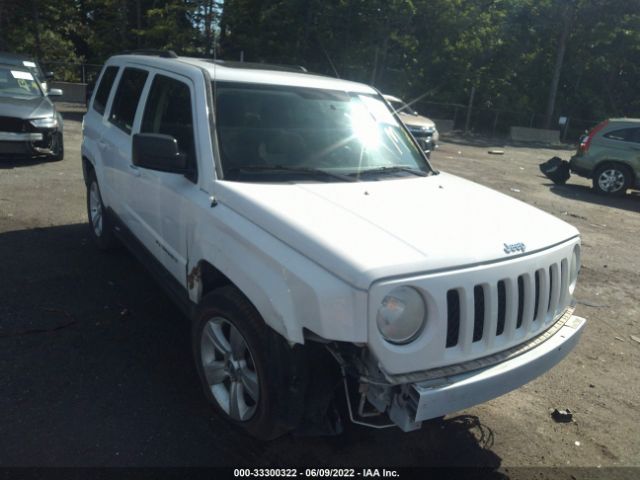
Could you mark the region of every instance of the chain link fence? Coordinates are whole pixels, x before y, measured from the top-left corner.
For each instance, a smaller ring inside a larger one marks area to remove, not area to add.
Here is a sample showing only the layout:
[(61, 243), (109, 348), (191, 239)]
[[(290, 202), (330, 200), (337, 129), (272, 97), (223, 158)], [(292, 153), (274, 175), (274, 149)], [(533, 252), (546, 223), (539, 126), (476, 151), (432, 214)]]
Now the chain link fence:
[(102, 68), (102, 64), (78, 63), (74, 63), (51, 61), (45, 60), (41, 62), (44, 69), (52, 72), (55, 80), (65, 82), (90, 84), (93, 83), (99, 74)]
[[(468, 105), (456, 103), (445, 103), (430, 99), (421, 99), (412, 104), (413, 108), (423, 115), (438, 120), (447, 120), (453, 123), (453, 131), (467, 132), (484, 136), (503, 138), (509, 138), (511, 127), (543, 128), (545, 120), (543, 114), (534, 112), (518, 111), (472, 106), (470, 113)], [(43, 61), (43, 65), (47, 71), (53, 71), (55, 81), (89, 84), (93, 84), (101, 71), (102, 65), (98, 64)], [(599, 119), (584, 119), (568, 116), (564, 128), (559, 128), (557, 116), (552, 129), (560, 130), (560, 138), (563, 143), (576, 143), (580, 136), (599, 122)], [(363, 69), (354, 67), (343, 72), (349, 79), (366, 83), (370, 83), (370, 73)], [(409, 98), (404, 99), (410, 102)]]

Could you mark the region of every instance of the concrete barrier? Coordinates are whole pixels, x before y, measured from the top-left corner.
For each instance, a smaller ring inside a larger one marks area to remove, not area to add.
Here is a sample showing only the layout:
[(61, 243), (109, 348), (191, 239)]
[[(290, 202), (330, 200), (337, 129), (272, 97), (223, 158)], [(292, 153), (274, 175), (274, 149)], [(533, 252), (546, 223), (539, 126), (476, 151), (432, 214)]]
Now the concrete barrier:
[(452, 131), (453, 131), (454, 125), (454, 124), (453, 120), (439, 119), (430, 118), (434, 121), (434, 122), (439, 133), (448, 133)]
[(73, 83), (67, 82), (53, 81), (49, 83), (49, 88), (58, 88), (63, 91), (63, 95), (60, 97), (50, 97), (56, 102), (79, 103), (85, 104), (85, 99), (87, 87), (87, 84), (81, 83)]
[(554, 130), (542, 129), (523, 127), (510, 127), (510, 136), (512, 141), (523, 142), (530, 142), (550, 144), (560, 144), (560, 130)]

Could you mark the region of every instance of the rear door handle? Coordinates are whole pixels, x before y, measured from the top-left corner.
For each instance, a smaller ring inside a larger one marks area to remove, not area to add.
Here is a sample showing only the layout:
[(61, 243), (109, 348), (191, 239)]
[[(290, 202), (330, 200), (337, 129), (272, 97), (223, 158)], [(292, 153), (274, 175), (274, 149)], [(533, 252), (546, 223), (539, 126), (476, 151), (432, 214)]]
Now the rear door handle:
[(141, 173), (141, 172), (138, 167), (132, 164), (129, 164), (129, 167), (131, 171), (132, 175), (137, 176), (135, 177), (140, 177)]
[(107, 147), (107, 143), (101, 139), (97, 142), (99, 148), (102, 150), (105, 150)]

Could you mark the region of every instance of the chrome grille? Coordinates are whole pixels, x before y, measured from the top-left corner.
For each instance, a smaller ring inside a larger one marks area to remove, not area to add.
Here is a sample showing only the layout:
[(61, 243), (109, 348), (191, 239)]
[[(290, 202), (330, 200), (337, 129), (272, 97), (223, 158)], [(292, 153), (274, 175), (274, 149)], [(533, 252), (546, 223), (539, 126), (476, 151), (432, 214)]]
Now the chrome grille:
[(539, 330), (561, 314), (569, 298), (568, 287), (568, 261), (564, 259), (558, 262), (530, 273), (524, 273), (515, 277), (502, 279), (495, 282), (478, 284), (467, 287), (463, 286), (447, 290), (447, 325), (446, 348), (460, 347), (466, 350), (471, 344), (483, 341), (491, 344), (494, 337), (503, 337), (510, 339), (516, 336), (523, 336)]

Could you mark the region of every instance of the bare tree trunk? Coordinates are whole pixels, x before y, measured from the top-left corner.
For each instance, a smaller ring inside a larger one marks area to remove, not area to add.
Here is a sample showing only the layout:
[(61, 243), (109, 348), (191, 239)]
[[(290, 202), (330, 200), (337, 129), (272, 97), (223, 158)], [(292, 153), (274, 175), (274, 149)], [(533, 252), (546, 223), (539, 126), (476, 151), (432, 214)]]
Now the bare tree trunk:
[(379, 49), (377, 45), (376, 45), (375, 49), (374, 60), (374, 64), (372, 70), (371, 76), (370, 85), (375, 85), (375, 81), (377, 74), (378, 65)]
[(554, 68), (548, 98), (544, 121), (544, 128), (549, 128), (551, 127), (556, 101), (558, 87), (566, 49), (567, 41), (571, 32), (574, 11), (572, 5), (567, 5), (566, 9), (563, 16), (563, 22), (562, 31), (559, 39)]
[(128, 50), (129, 46), (127, 41), (128, 19), (128, 5), (127, 0), (121, 0), (120, 3), (118, 12), (120, 21), (119, 30), (121, 46), (120, 48), (123, 50)]
[(141, 48), (141, 36), (140, 32), (142, 27), (141, 18), (141, 0), (136, 0), (136, 20), (137, 32), (136, 39), (137, 49)]
[(470, 95), (465, 122), (464, 133), (468, 133), (469, 129), (470, 129), (471, 117), (476, 88), (474, 84), (471, 89)]
[(31, 0), (32, 11), (33, 15), (34, 25), (35, 45), (36, 49), (36, 57), (40, 60), (42, 57), (42, 53), (40, 33), (39, 9), (38, 0)]
[(6, 9), (5, 0), (0, 0), (0, 50), (6, 50), (6, 40), (4, 36), (5, 27), (4, 26), (7, 22), (5, 21), (5, 17)]

